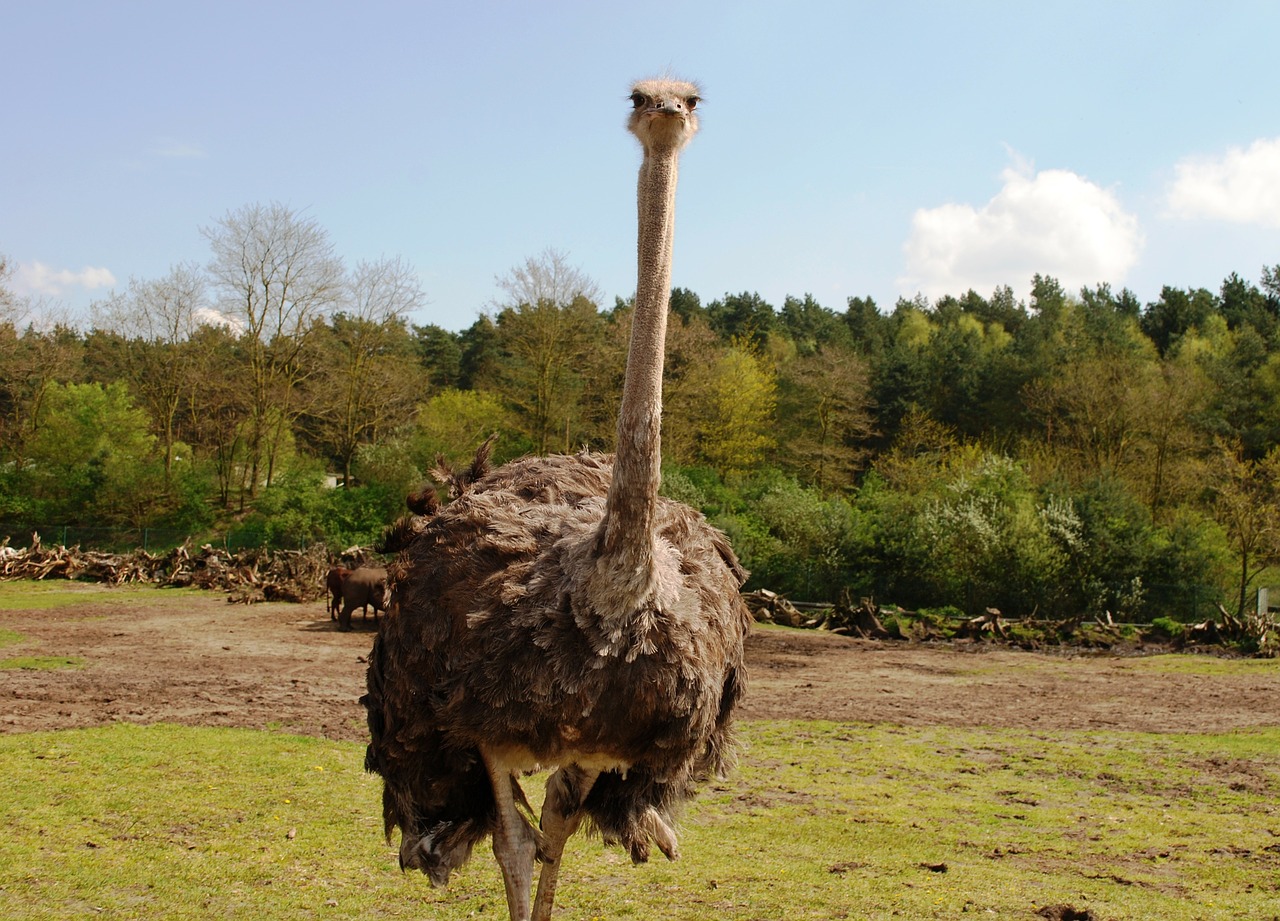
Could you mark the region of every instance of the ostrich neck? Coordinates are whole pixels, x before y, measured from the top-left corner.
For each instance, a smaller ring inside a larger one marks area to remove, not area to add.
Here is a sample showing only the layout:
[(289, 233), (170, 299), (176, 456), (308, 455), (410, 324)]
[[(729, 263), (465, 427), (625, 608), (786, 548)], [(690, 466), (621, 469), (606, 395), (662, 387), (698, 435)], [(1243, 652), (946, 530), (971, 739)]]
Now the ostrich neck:
[(623, 395), (618, 422), (616, 455), (612, 480), (606, 502), (601, 554), (634, 573), (651, 566), (654, 545), (653, 520), (661, 477), (660, 433), (665, 336), (670, 295), (675, 195), (677, 179), (677, 151), (646, 151), (638, 182), (638, 280)]

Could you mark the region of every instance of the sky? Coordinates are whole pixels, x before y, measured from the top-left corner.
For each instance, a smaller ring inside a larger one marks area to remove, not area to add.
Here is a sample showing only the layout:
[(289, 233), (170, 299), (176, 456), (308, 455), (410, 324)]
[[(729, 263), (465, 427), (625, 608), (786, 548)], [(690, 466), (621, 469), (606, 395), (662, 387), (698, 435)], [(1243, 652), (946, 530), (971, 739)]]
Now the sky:
[(647, 7), (601, 2), (272, 2), (0, 0), (0, 249), (13, 271), (7, 285), (36, 308), (88, 324), (92, 303), (183, 264), (206, 265), (212, 256), (206, 232), (233, 211), (255, 204), (283, 203), (322, 226), (348, 265), (398, 256), (417, 270), (427, 301), (410, 320), (463, 330), (503, 297), (495, 279), (551, 247), (600, 284), (607, 305), (634, 292), (636, 142), (624, 131), (631, 82), (663, 72), (701, 83), (701, 130), (681, 159), (673, 283), (709, 300), (754, 291), (779, 308), (788, 294), (843, 312), (850, 296), (871, 297), (888, 312), (899, 297), (988, 294), (1004, 284), (1026, 299), (1034, 273), (1053, 275), (1070, 291), (1105, 282), (1151, 303), (1164, 285), (1217, 289), (1233, 271), (1253, 283), (1280, 260), (1280, 128), (1274, 38), (1280, 31), (1280, 3), (1221, 0), (974, 2), (684, 2)]

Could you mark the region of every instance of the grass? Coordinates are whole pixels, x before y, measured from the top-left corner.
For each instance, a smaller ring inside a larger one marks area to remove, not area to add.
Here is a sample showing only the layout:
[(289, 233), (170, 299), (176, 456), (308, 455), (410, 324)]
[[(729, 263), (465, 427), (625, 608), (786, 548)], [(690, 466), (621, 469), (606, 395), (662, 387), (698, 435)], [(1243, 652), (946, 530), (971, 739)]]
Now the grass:
[(47, 581), (15, 580), (0, 582), (0, 610), (44, 610), (91, 602), (97, 605), (116, 605), (134, 607), (140, 604), (166, 604), (182, 594), (204, 594), (199, 588), (160, 589), (152, 585), (129, 583), (114, 586), (103, 583), (85, 583), (63, 580)]
[(83, 658), (75, 656), (47, 656), (29, 655), (9, 658), (0, 660), (0, 669), (15, 669), (42, 670), (68, 668), (81, 668), (84, 664)]
[[(1034, 920), (1037, 906), (1068, 903), (1109, 920), (1280, 919), (1280, 729), (1209, 736), (1090, 732), (1059, 733), (772, 722), (745, 725), (746, 753), (732, 779), (711, 786), (683, 819), (682, 860), (633, 868), (621, 853), (579, 836), (566, 857), (557, 918), (572, 921), (604, 919), (952, 919), (961, 916)], [(0, 736), (0, 917), (42, 919), (93, 916), (108, 918), (421, 919), (507, 918), (501, 883), (486, 848), (444, 890), (432, 890), (421, 875), (402, 876), (381, 832), (380, 781), (361, 771), (361, 745), (252, 731), (120, 724), (108, 728)]]

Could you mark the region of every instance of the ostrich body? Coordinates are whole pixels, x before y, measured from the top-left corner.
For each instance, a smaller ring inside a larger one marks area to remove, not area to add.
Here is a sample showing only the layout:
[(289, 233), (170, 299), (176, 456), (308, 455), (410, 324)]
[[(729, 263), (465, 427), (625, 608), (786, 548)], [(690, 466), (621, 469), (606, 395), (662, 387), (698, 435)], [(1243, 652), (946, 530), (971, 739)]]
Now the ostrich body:
[[(367, 703), (371, 738), (365, 765), (383, 776), (385, 829), (401, 828), (400, 865), (421, 870), (441, 886), (484, 837), (491, 834), (513, 921), (550, 918), (563, 844), (585, 818), (608, 842), (624, 845), (637, 863), (648, 859), (654, 843), (669, 859), (678, 856), (673, 813), (703, 779), (724, 770), (732, 753), (731, 718), (743, 686), (743, 644), (751, 619), (737, 592), (746, 576), (723, 535), (693, 509), (658, 496), (663, 346), (669, 297), (677, 156), (696, 129), (696, 86), (658, 79), (635, 84), (630, 128), (645, 149), (639, 184), (639, 279), (615, 456), (592, 454), (521, 459), (490, 471), (486, 444), (468, 472), (451, 478), (452, 503), (415, 496), (419, 517), (399, 535), (406, 545), (392, 571), (392, 602), (370, 657)], [(517, 778), (540, 768), (554, 768), (536, 829)], [(530, 901), (534, 859), (543, 862), (535, 900)]]

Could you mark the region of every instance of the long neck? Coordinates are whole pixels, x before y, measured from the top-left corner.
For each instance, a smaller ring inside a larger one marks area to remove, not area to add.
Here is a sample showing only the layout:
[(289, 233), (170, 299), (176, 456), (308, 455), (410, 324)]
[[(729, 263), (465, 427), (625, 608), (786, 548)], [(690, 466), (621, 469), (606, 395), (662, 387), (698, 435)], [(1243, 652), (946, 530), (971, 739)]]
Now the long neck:
[(665, 337), (670, 293), (677, 165), (676, 150), (646, 150), (638, 185), (638, 280), (623, 395), (618, 422), (617, 445), (613, 477), (606, 501), (602, 553), (624, 567), (649, 566), (654, 545), (653, 522), (661, 475), (660, 431)]

